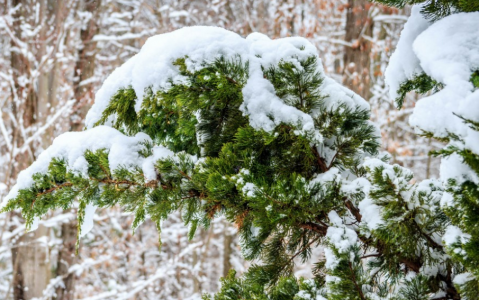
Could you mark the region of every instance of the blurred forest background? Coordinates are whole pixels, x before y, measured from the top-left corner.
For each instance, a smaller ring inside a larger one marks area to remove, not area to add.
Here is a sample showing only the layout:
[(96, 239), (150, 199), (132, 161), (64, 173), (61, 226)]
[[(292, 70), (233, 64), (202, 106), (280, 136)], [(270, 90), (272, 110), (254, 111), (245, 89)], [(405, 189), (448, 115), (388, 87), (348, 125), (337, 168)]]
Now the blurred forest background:
[[(398, 10), (371, 3), (365, 0), (5, 0), (0, 10), (0, 198), (4, 197), (14, 183), (19, 172), (30, 164), (61, 132), (82, 130), (84, 117), (94, 100), (94, 95), (104, 80), (113, 70), (138, 52), (148, 37), (188, 26), (201, 25), (220, 26), (244, 36), (252, 32), (261, 32), (272, 38), (303, 36), (316, 45), (327, 74), (367, 99), (372, 108), (372, 118), (381, 128), (383, 149), (391, 154), (393, 161), (414, 170), (417, 178), (437, 177), (439, 163), (427, 153), (438, 146), (437, 142), (415, 135), (408, 124), (408, 117), (419, 96), (410, 94), (402, 110), (396, 110), (384, 84), (383, 74), (410, 10)], [(130, 228), (133, 217), (114, 207), (96, 212), (94, 229), (82, 239), (79, 255), (75, 257), (76, 224), (75, 211), (58, 211), (41, 221), (38, 231), (26, 233), (23, 220), (16, 213), (0, 214), (0, 299), (7, 299), (198, 299), (203, 292), (214, 292), (218, 287), (218, 280), (231, 268), (241, 271), (248, 265), (241, 259), (240, 244), (235, 237), (236, 228), (220, 219), (216, 220), (208, 230), (201, 231), (192, 242), (187, 241), (186, 229), (179, 215), (172, 216), (163, 226), (161, 251), (158, 250), (158, 233), (154, 224), (147, 221), (134, 234)], [(297, 275), (308, 276), (311, 266), (298, 264)], [(315, 256), (322, 256), (319, 248)]]

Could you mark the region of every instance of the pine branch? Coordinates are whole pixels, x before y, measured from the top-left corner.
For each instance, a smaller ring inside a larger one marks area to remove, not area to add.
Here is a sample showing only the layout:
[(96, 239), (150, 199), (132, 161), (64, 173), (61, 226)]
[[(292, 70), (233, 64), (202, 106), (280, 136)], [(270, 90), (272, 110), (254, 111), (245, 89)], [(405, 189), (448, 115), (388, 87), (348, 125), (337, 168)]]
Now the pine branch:
[(351, 262), (348, 262), (349, 269), (351, 273), (352, 276), (352, 280), (356, 289), (356, 290), (359, 294), (362, 300), (366, 300), (366, 299), (360, 286), (358, 285), (355, 273), (352, 267), (352, 266)]

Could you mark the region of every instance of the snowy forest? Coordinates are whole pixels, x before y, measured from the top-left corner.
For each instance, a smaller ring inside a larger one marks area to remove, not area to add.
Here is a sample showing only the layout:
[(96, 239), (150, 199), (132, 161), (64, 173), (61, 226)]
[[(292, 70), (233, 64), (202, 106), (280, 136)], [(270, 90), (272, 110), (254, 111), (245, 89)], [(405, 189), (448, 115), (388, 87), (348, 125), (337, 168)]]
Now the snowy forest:
[(177, 299), (406, 300), (479, 299), (479, 1), (473, 0), (4, 0), (0, 14), (0, 299), (24, 300)]

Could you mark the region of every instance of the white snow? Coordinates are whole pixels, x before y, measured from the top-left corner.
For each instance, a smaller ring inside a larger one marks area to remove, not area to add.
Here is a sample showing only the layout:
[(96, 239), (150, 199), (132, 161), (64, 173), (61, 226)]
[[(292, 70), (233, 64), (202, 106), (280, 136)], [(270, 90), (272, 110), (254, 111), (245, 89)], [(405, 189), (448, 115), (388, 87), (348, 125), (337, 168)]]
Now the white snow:
[(330, 221), (333, 225), (338, 227), (343, 225), (343, 222), (341, 218), (337, 213), (337, 212), (333, 210), (328, 213), (328, 217)]
[(83, 222), (81, 225), (80, 233), (80, 237), (82, 237), (89, 233), (93, 227), (94, 223), (93, 224), (94, 220), (95, 211), (97, 207), (95, 205), (91, 204), (87, 204), (85, 208), (85, 213), (84, 217)]
[(35, 216), (33, 219), (32, 223), (28, 229), (28, 231), (35, 231), (37, 228), (38, 230), (40, 219), (38, 216)]
[(413, 46), (415, 52), (425, 73), (445, 85), (443, 90), (418, 102), (410, 121), (413, 126), (432, 132), (439, 136), (446, 136), (448, 132), (453, 132), (466, 139), (466, 144), (471, 144), (479, 153), (479, 145), (477, 133), (475, 133), (464, 124), (462, 120), (453, 114), (454, 112), (462, 116), (477, 120), (479, 116), (478, 109), (479, 92), (474, 92), (473, 84), (469, 81), (473, 71), (479, 69), (479, 33), (477, 29), (479, 25), (479, 13), (461, 13), (449, 16), (433, 24), (416, 39)]
[(371, 184), (366, 178), (358, 178), (350, 182), (344, 182), (341, 187), (341, 191), (346, 194), (354, 194), (360, 192), (362, 192), (367, 195), (368, 194), (370, 190)]
[(174, 156), (174, 152), (164, 147), (159, 146), (155, 146), (153, 149), (153, 155), (146, 158), (143, 162), (142, 166), (142, 170), (144, 174), (146, 180), (149, 181), (157, 179), (157, 176), (154, 165), (159, 159), (163, 159)]
[(445, 207), (452, 206), (453, 204), (454, 198), (452, 194), (448, 192), (444, 192), (440, 202), (441, 206), (445, 208)]
[(453, 282), (458, 285), (462, 285), (469, 281), (474, 279), (475, 278), (471, 273), (467, 272), (465, 273), (463, 273), (455, 275)]
[[(357, 243), (357, 235), (355, 231), (346, 227), (343, 225), (336, 227), (332, 226), (328, 227), (326, 237), (339, 253), (345, 253), (349, 252), (351, 247)], [(329, 269), (333, 269), (338, 265), (339, 261), (331, 248), (325, 246), (324, 251), (326, 261), (324, 266)]]
[(455, 153), (449, 156), (442, 159), (440, 167), (440, 176), (443, 181), (447, 182), (448, 179), (455, 179), (459, 185), (465, 181), (470, 180), (474, 182), (479, 183), (479, 179), (477, 175), (474, 171), (469, 168), (463, 161), (462, 157)]
[(360, 97), (324, 75), (323, 69), (315, 47), (310, 42), (303, 38), (295, 37), (272, 40), (266, 36), (259, 33), (252, 33), (245, 39), (234, 33), (218, 27), (197, 26), (184, 28), (165, 34), (159, 35), (149, 38), (139, 53), (113, 72), (107, 79), (96, 95), (95, 103), (87, 115), (86, 126), (91, 129), (100, 118), (103, 111), (107, 106), (111, 98), (119, 89), (131, 86), (135, 91), (138, 98), (135, 108), (139, 112), (146, 87), (151, 87), (153, 91), (166, 90), (170, 87), (170, 79), (175, 83), (185, 83), (185, 79), (180, 75), (177, 67), (172, 64), (176, 59), (186, 57), (186, 63), (189, 70), (199, 70), (207, 63), (211, 62), (221, 56), (230, 59), (240, 58), (244, 62), (249, 61), (249, 77), (243, 89), (244, 101), (240, 108), (248, 117), (252, 127), (270, 132), (278, 125), (282, 123), (288, 123), (298, 126), (297, 134), (309, 134), (317, 143), (322, 143), (322, 136), (314, 127), (312, 116), (284, 103), (276, 94), (271, 82), (264, 78), (262, 68), (268, 68), (277, 64), (281, 61), (288, 61), (301, 68), (299, 61), (314, 55), (318, 61), (318, 70), (325, 78), (321, 89), (326, 97), (325, 103), (329, 109), (343, 103), (352, 108), (359, 107), (365, 109), (370, 109), (368, 103)]
[(62, 159), (66, 161), (68, 167), (71, 171), (86, 175), (87, 171), (87, 163), (83, 155), (86, 150), (95, 151), (101, 149), (109, 149), (108, 160), (109, 158), (109, 166), (112, 171), (120, 166), (128, 168), (135, 167), (142, 167), (148, 180), (157, 176), (152, 174), (154, 170), (153, 164), (157, 159), (166, 157), (173, 154), (172, 152), (162, 147), (154, 147), (152, 158), (143, 159), (137, 152), (143, 148), (142, 142), (147, 141), (151, 142), (150, 137), (142, 132), (132, 137), (127, 136), (115, 129), (107, 126), (99, 126), (92, 129), (81, 132), (71, 132), (65, 133), (56, 138), (51, 146), (43, 152), (32, 165), (20, 173), (16, 184), (2, 202), (2, 206), (6, 204), (9, 200), (16, 197), (20, 189), (30, 188), (34, 183), (32, 176), (37, 173), (47, 173), (50, 162), (53, 158)]
[(419, 60), (413, 50), (413, 43), (420, 33), (430, 26), (430, 23), (420, 14), (421, 5), (414, 5), (411, 11), (411, 15), (408, 19), (401, 33), (401, 36), (395, 51), (391, 57), (387, 68), (385, 72), (385, 81), (389, 89), (390, 98), (394, 100), (398, 97), (397, 91), (399, 88), (401, 83), (423, 73)]
[(445, 233), (444, 234), (443, 239), (446, 245), (449, 246), (457, 242), (464, 244), (465, 244), (469, 241), (471, 236), (469, 234), (463, 233), (461, 229), (453, 225), (449, 225), (446, 229)]
[(380, 225), (384, 224), (384, 221), (381, 216), (381, 210), (379, 206), (373, 203), (373, 200), (367, 196), (359, 203), (358, 207), (361, 213), (362, 217), (361, 221), (365, 223), (367, 227), (371, 230), (377, 229)]
[[(471, 149), (474, 153), (479, 153), (479, 133), (473, 130), (455, 114), (475, 121), (479, 121), (479, 92), (470, 81), (471, 74), (479, 68), (479, 12), (453, 14), (429, 25), (419, 14), (420, 6), (415, 6), (411, 17), (405, 27), (396, 51), (392, 57), (385, 77), (393, 96), (402, 82), (420, 73), (424, 73), (444, 85), (443, 89), (418, 101), (410, 118), (410, 123), (419, 132), (425, 131), (431, 132), (438, 137), (445, 137), (450, 133), (454, 133), (462, 139), (465, 143), (452, 143), (455, 147)], [(453, 155), (441, 161), (441, 179), (445, 182), (452, 178), (461, 181), (467, 179), (477, 182), (477, 177), (462, 161), (458, 156)]]

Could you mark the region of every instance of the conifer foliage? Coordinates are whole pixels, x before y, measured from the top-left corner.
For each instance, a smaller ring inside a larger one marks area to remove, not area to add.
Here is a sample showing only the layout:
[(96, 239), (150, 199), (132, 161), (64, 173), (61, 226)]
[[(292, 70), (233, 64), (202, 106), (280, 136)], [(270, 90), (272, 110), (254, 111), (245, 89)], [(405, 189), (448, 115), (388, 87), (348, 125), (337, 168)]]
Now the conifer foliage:
[[(455, 286), (461, 276), (469, 283), (477, 260), (458, 240), (444, 246), (443, 239), (453, 228), (449, 225), (464, 222), (464, 214), (475, 214), (467, 207), (459, 211), (444, 209), (443, 200), (452, 194), (474, 207), (475, 186), (460, 186), (468, 197), (463, 198), (452, 180), (445, 190), (440, 181), (432, 180), (411, 184), (413, 176), (409, 170), (387, 163), (387, 157), (378, 156), (378, 130), (369, 120), (369, 106), (363, 99), (326, 76), (314, 46), (300, 37), (272, 40), (259, 34), (252, 34), (245, 39), (219, 28), (191, 27), (151, 38), (139, 53), (110, 76), (97, 94), (95, 104), (87, 116), (87, 128), (84, 132), (63, 134), (23, 173), (3, 204), (3, 211), (20, 209), (29, 226), (34, 227), (37, 219), (53, 209), (78, 206), (79, 234), (84, 234), (92, 220), (92, 207), (108, 207), (118, 205), (135, 214), (134, 228), (150, 217), (161, 231), (161, 223), (172, 211), (180, 211), (192, 238), (198, 226), (208, 227), (213, 218), (223, 215), (238, 228), (243, 255), (254, 263), (244, 275), (238, 277), (233, 270), (222, 281), (222, 287), (216, 295), (203, 297), (220, 299), (461, 299), (461, 293), (473, 300), (478, 285)], [(293, 271), (295, 263), (314, 263), (312, 279), (295, 278)], [(312, 249), (324, 248), (324, 260), (310, 261)], [(419, 83), (419, 87), (440, 86), (437, 82)], [(463, 149), (451, 147), (443, 151), (462, 153)], [(464, 240), (473, 241), (472, 232), (461, 236)], [(473, 152), (465, 152), (470, 162), (475, 162)], [(464, 116), (473, 129), (479, 125)], [(414, 88), (402, 87), (401, 95)]]
[[(426, 1), (414, 7), (412, 15), (405, 27), (401, 38), (403, 42), (391, 59), (386, 80), (390, 82), (391, 94), (400, 108), (406, 93), (413, 90), (428, 96), (418, 102), (410, 121), (420, 134), (437, 139), (446, 143), (446, 147), (432, 154), (442, 156), (441, 167), (441, 177), (444, 193), (440, 203), (449, 224), (443, 237), (448, 254), (458, 264), (454, 281), (459, 289), (463, 299), (479, 299), (479, 232), (477, 228), (479, 217), (478, 207), (479, 203), (479, 123), (477, 58), (479, 54), (479, 36), (476, 29), (479, 24), (479, 2), (471, 0), (447, 1)], [(398, 6), (404, 5), (405, 1), (379, 1)], [(419, 1), (407, 1), (413, 3)]]

